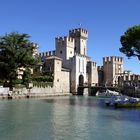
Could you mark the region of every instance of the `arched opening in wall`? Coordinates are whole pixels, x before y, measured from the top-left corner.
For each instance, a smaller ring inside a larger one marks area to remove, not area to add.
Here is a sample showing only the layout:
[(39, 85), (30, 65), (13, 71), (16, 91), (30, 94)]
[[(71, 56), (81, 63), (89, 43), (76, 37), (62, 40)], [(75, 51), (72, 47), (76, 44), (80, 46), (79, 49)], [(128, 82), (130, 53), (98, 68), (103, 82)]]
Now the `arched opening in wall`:
[(79, 78), (79, 86), (83, 86), (84, 82), (84, 78), (83, 75), (80, 75)]
[(118, 85), (122, 85), (123, 81), (123, 80), (122, 76), (119, 76), (118, 79)]

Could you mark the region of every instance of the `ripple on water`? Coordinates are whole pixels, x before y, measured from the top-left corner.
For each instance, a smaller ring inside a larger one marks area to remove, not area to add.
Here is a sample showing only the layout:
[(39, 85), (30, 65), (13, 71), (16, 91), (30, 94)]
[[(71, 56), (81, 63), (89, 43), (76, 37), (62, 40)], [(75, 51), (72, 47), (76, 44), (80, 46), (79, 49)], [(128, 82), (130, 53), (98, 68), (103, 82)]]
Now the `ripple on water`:
[(17, 100), (5, 101), (7, 100), (0, 101), (0, 140), (45, 140), (94, 140), (105, 140), (109, 139), (118, 140), (129, 140), (136, 139), (134, 140), (140, 139), (139, 131), (140, 129), (140, 109), (118, 109), (110, 108), (106, 107), (104, 103), (104, 99), (101, 99), (93, 97), (83, 97), (72, 96), (68, 97), (58, 97), (46, 99)]

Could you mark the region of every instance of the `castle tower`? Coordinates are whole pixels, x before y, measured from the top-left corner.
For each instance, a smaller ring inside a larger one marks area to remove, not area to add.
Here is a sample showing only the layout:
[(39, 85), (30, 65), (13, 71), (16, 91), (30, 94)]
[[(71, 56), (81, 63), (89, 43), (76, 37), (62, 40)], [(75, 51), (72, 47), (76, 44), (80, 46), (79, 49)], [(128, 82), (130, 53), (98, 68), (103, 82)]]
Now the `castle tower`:
[(87, 64), (87, 68), (88, 78), (88, 84), (92, 86), (94, 86), (98, 84), (98, 75), (97, 66), (96, 62), (91, 62), (90, 60)]
[(71, 91), (72, 93), (76, 93), (77, 91), (77, 89), (79, 85), (82, 86), (86, 83), (88, 82), (87, 79), (87, 73), (86, 68), (87, 64), (86, 57), (82, 55), (78, 54), (74, 54), (76, 55), (72, 58), (71, 58), (70, 62), (71, 66), (70, 70), (71, 68), (71, 85), (70, 83), (71, 87)]
[(76, 54), (77, 53), (83, 55), (87, 55), (87, 42), (88, 34), (87, 30), (86, 30), (82, 28), (77, 28), (79, 29), (74, 29), (69, 31), (69, 36), (75, 39), (75, 44), (74, 49)]
[(53, 86), (56, 94), (58, 91), (59, 95), (61, 93), (65, 93), (70, 92), (70, 81), (69, 79), (70, 75), (69, 71), (64, 71), (66, 70), (62, 69), (62, 59), (56, 56), (49, 56), (51, 57), (47, 57), (45, 62), (44, 67), (46, 71), (54, 73), (53, 74)]
[(68, 60), (70, 60), (68, 59), (74, 56), (74, 39), (72, 37), (68, 37), (66, 36), (64, 37), (55, 38), (56, 53), (56, 56), (61, 58), (63, 61)]
[(103, 64), (104, 80), (104, 84), (108, 86), (112, 86), (118, 84), (118, 76), (122, 74), (123, 72), (123, 58), (121, 57), (112, 56), (110, 57), (104, 57), (103, 60)]

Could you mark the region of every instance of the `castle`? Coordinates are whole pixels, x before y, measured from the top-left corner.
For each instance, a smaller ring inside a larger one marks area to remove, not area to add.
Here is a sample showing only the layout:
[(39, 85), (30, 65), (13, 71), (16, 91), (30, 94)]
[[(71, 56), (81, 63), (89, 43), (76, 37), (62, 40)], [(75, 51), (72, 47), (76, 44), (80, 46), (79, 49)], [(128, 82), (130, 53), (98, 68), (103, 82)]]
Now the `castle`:
[(108, 57), (104, 57), (103, 60), (103, 66), (97, 66), (96, 62), (92, 62), (90, 57), (87, 56), (87, 44), (88, 34), (87, 30), (86, 30), (82, 28), (78, 28), (76, 29), (70, 30), (68, 36), (60, 37), (55, 38), (55, 50), (47, 52), (39, 53), (39, 55), (43, 63), (43, 65), (42, 69), (53, 72), (54, 78), (54, 86), (64, 92), (67, 92), (76, 93), (77, 91), (78, 86), (82, 86), (86, 85), (91, 86), (112, 86), (117, 85), (120, 81), (119, 82), (120, 77), (122, 78), (124, 72), (123, 63), (123, 58), (121, 57), (114, 56)]

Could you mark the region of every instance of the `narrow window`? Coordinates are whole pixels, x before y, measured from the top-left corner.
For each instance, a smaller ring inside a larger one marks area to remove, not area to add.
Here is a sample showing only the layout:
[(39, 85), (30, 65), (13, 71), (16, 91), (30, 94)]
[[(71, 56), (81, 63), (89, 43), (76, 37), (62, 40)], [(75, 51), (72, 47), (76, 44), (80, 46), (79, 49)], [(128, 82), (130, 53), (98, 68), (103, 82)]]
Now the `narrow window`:
[(80, 71), (80, 58), (79, 60), (79, 73)]
[(84, 72), (84, 59), (83, 61), (83, 74)]

